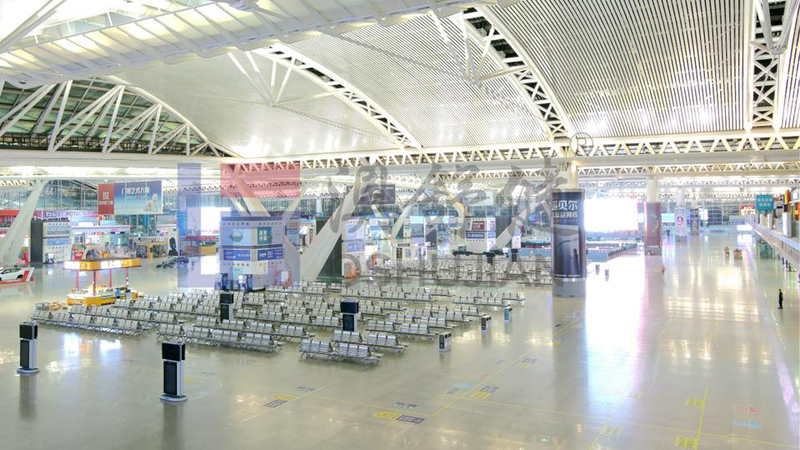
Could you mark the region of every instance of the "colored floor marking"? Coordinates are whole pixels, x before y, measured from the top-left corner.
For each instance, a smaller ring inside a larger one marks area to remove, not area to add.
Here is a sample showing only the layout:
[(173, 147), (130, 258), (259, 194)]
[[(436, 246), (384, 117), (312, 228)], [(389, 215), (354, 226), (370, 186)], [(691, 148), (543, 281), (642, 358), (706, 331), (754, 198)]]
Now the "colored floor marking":
[(269, 408), (276, 408), (288, 402), (287, 400), (277, 399), (263, 405)]
[(743, 420), (733, 419), (731, 422), (732, 426), (743, 427), (752, 429), (756, 429), (761, 428), (761, 424), (759, 423), (760, 422)]
[(402, 421), (417, 424), (418, 424), (422, 423), (425, 419), (423, 418), (407, 415), (401, 415), (395, 420)]
[(295, 400), (297, 397), (293, 395), (289, 394), (280, 393), (275, 396), (275, 398), (279, 400), (283, 400), (287, 402), (290, 401)]
[(700, 407), (704, 406), (704, 404), (703, 400), (695, 398), (687, 398), (686, 401), (686, 405), (689, 406), (695, 406)]
[[(433, 417), (450, 407), (457, 402), (467, 397), (474, 388), (462, 392), (462, 394), (446, 404), (431, 414), (430, 416)], [(514, 359), (497, 370), (483, 379), (483, 382), (485, 382), (501, 373), (508, 368), (515, 364), (526, 355), (523, 354)], [(559, 334), (567, 329), (581, 319), (580, 316), (566, 326), (556, 331), (553, 335), (554, 339)]]
[(488, 398), (491, 394), (487, 392), (478, 392), (474, 394), (473, 393), (472, 398), (473, 398), (482, 400)]
[(601, 430), (601, 435), (606, 436), (613, 437), (617, 437), (621, 435), (622, 431), (622, 427), (616, 426), (611, 426), (605, 425)]
[(379, 412), (374, 413), (374, 417), (382, 418), (387, 419), (392, 419), (392, 420), (396, 419), (401, 416), (400, 414), (396, 413), (387, 412), (383, 411), (379, 411)]
[(696, 439), (688, 437), (682, 437), (678, 436), (675, 441), (675, 446), (677, 447), (686, 448), (697, 449), (698, 443)]

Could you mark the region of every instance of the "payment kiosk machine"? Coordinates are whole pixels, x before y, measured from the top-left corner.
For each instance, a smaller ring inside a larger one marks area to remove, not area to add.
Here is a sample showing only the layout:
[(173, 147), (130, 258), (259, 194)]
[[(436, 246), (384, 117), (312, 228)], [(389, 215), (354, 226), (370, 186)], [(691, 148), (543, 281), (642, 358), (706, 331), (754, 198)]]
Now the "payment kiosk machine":
[(491, 324), (491, 316), (487, 315), (488, 314), (483, 314), (480, 319), (481, 331), (484, 332), (488, 331), (489, 328)]
[(448, 331), (449, 332), (443, 332), (438, 334), (438, 346), (440, 352), (446, 352), (450, 351), (451, 343), (452, 333)]
[(40, 370), (36, 367), (37, 363), (37, 356), (38, 324), (30, 322), (24, 322), (20, 324), (20, 366), (16, 372), (20, 374), (34, 374)]
[(340, 307), (342, 315), (343, 331), (358, 332), (357, 319), (357, 315), (359, 311), (359, 305), (358, 301), (346, 300), (340, 302)]
[(181, 402), (187, 400), (184, 390), (184, 373), (185, 349), (185, 343), (162, 342), (162, 353), (164, 373), (163, 374), (163, 393), (160, 398), (165, 401), (172, 402)]

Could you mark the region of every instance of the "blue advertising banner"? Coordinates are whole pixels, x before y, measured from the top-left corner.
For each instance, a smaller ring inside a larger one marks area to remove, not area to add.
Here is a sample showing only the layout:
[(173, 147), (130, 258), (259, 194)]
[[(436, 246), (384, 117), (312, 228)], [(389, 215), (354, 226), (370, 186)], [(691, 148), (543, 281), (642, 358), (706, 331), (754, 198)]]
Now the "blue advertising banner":
[(284, 256), (282, 247), (276, 247), (278, 248), (259, 249), (257, 252), (257, 261), (270, 260), (278, 260), (283, 259)]
[(757, 195), (755, 203), (756, 203), (756, 210), (759, 211), (766, 211), (764, 212), (772, 211), (774, 207), (773, 200), (773, 196), (768, 194), (764, 195)]
[(162, 182), (158, 181), (130, 182), (114, 184), (113, 204), (113, 214), (118, 215), (163, 214), (163, 205)]
[(251, 261), (251, 251), (243, 249), (223, 249), (223, 261)]
[(485, 235), (484, 234), (483, 232), (466, 232), (466, 238), (469, 239), (483, 239)]

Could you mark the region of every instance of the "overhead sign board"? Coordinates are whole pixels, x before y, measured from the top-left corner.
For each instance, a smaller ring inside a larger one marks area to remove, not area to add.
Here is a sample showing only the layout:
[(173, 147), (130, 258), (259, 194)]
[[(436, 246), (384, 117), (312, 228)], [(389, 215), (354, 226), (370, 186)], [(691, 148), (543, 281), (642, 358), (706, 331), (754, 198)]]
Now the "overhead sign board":
[(763, 195), (756, 195), (756, 211), (772, 211), (774, 207), (773, 196), (768, 194)]

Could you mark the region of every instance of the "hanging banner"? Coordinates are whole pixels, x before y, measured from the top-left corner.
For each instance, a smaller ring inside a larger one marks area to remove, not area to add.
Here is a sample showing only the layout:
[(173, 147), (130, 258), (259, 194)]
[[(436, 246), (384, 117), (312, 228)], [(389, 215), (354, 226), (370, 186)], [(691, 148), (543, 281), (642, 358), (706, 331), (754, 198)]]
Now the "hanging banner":
[(98, 213), (104, 215), (131, 215), (154, 214), (163, 214), (163, 205), (162, 182), (157, 181), (128, 182), (98, 185)]
[(103, 184), (98, 184), (97, 190), (98, 194), (98, 214), (105, 215), (114, 215), (114, 183), (105, 183)]
[(586, 276), (586, 258), (584, 216), (584, 191), (553, 191), (552, 196), (552, 217), (553, 227), (552, 258), (552, 277), (557, 278), (582, 278)]

